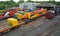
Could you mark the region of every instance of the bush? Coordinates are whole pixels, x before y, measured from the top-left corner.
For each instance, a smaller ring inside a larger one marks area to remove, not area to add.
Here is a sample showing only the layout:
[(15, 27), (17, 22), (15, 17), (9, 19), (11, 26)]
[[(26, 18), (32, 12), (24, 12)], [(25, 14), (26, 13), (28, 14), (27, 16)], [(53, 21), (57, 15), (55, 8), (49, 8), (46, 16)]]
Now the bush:
[(5, 10), (0, 10), (0, 13), (3, 13), (4, 11)]

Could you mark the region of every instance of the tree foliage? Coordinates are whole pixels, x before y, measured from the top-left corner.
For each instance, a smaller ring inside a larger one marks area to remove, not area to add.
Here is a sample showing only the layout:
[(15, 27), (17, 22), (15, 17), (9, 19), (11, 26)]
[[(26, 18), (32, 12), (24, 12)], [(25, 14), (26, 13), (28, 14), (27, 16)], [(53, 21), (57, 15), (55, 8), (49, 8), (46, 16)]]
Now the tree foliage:
[[(18, 4), (25, 2), (23, 0), (18, 2), (18, 3), (15, 2), (11, 0), (9, 1), (1, 1), (0, 4), (0, 10), (4, 10), (6, 8), (15, 7), (20, 5)], [(36, 3), (49, 3), (53, 4), (60, 5), (60, 2), (52, 1), (44, 1), (42, 2), (36, 1)], [(35, 2), (30, 0), (28, 1), (26, 2)]]
[(15, 7), (19, 5), (15, 2), (13, 1), (1, 1), (0, 4), (0, 10), (2, 10), (6, 8)]

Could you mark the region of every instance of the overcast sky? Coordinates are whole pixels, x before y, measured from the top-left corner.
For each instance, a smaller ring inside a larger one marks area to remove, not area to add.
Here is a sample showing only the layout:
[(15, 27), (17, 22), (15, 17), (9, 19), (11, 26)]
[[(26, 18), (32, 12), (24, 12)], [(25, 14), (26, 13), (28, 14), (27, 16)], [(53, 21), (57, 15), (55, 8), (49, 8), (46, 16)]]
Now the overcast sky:
[[(8, 0), (0, 0), (1, 1), (10, 1)], [(15, 0), (13, 1), (18, 2), (20, 0)], [(36, 0), (39, 1), (43, 1), (43, 0)], [(60, 1), (60, 0), (54, 0), (56, 1)], [(44, 1), (48, 1), (49, 0), (45, 0)], [(24, 0), (26, 1), (28, 0)], [(32, 0), (32, 1), (33, 1), (34, 0)]]

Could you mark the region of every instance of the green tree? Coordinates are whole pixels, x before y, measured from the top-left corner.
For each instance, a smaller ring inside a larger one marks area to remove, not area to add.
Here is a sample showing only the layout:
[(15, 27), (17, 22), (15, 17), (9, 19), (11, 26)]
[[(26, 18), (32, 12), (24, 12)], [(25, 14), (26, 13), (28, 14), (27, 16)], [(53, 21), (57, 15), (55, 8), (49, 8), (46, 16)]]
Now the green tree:
[(19, 4), (11, 0), (9, 1), (1, 1), (0, 4), (0, 10), (2, 10), (6, 8), (14, 7), (19, 5)]
[(28, 2), (31, 2), (31, 0), (28, 0)]
[(23, 3), (25, 1), (23, 0), (19, 0), (18, 3)]

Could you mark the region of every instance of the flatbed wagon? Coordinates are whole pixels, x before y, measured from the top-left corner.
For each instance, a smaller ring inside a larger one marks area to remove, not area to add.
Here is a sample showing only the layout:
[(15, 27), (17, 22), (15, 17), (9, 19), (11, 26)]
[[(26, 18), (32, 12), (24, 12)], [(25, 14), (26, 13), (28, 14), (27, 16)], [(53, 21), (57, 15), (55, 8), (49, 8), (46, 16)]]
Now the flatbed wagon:
[(10, 30), (18, 27), (24, 24), (26, 23), (21, 21), (21, 23), (19, 20), (18, 26), (14, 27), (13, 27), (7, 23), (7, 22), (6, 18), (5, 20), (0, 20), (0, 35), (3, 33), (10, 31)]

